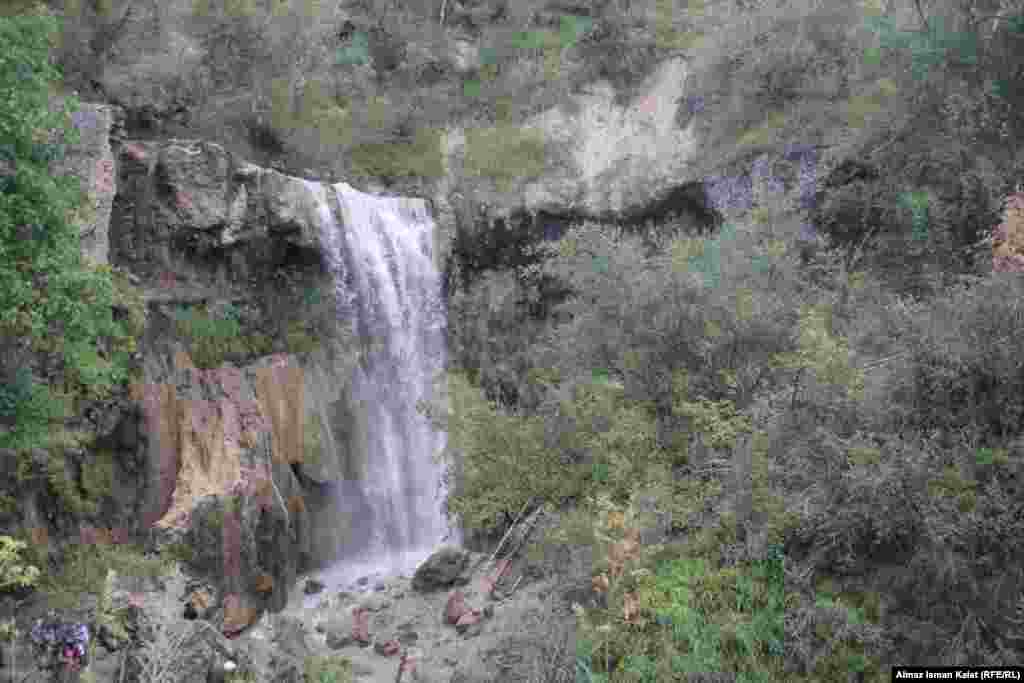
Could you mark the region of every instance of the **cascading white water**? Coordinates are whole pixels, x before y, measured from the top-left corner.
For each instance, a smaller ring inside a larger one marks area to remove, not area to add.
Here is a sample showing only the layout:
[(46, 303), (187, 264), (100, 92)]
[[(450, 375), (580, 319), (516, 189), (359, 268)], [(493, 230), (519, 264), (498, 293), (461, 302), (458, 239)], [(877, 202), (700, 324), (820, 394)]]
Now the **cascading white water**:
[[(428, 398), (434, 379), (445, 363), (444, 312), (441, 300), (441, 280), (432, 256), (434, 224), (425, 201), (365, 194), (343, 183), (328, 187), (307, 181), (317, 200), (324, 232), (322, 237), (335, 278), (341, 314), (352, 318), (360, 338), (372, 342), (357, 369), (352, 383), (358, 447), (365, 450), (366, 470), (358, 480), (343, 482), (338, 494), (338, 510), (353, 531), (330, 578), (341, 583), (364, 575), (409, 573), (442, 543), (460, 543), (457, 529), (450, 527), (444, 513), (444, 465), (434, 459), (445, 448), (445, 439), (416, 408), (418, 400)], [(344, 220), (337, 221), (326, 193), (336, 196)]]

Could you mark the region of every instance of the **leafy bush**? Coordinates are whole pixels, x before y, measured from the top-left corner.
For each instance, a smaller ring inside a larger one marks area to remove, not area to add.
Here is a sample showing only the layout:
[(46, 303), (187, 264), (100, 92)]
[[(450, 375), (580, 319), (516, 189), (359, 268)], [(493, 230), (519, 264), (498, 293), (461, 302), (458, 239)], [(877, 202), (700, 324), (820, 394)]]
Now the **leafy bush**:
[(203, 307), (187, 308), (183, 307), (174, 314), (175, 327), (178, 333), (184, 337), (190, 356), (197, 367), (205, 369), (217, 367), (230, 357), (240, 358), (269, 354), (272, 348), (272, 342), (267, 336), (259, 333), (244, 334), (237, 311), (229, 307), (217, 313), (212, 312)]
[(91, 545), (73, 544), (64, 551), (63, 562), (56, 571), (48, 572), (41, 578), (40, 590), (45, 593), (49, 604), (56, 609), (72, 609), (79, 605), (84, 594), (101, 595), (110, 569), (120, 574), (143, 577), (161, 577), (171, 570), (171, 561), (166, 558), (146, 557), (141, 547), (130, 544), (103, 544)]
[(40, 571), (37, 567), (23, 563), (20, 554), (25, 548), (27, 544), (23, 541), (19, 541), (9, 536), (0, 536), (0, 592), (14, 588), (26, 588), (34, 587), (39, 583)]
[(564, 468), (545, 446), (543, 422), (540, 418), (506, 414), (488, 400), (461, 373), (451, 373), (447, 380), (448, 409), (443, 413), (435, 406), (423, 406), (429, 416), (448, 431), (449, 441), (461, 456), (463, 463), (459, 485), (447, 501), (448, 510), (459, 517), (464, 527), (484, 529), (495, 527), (520, 510), (527, 501), (536, 497), (542, 500), (561, 501), (578, 493), (583, 479), (588, 475), (575, 467)]
[(304, 683), (349, 683), (354, 676), (351, 661), (343, 656), (312, 656), (306, 659), (304, 673)]
[(22, 447), (31, 445), (48, 431), (49, 421), (56, 418), (51, 409), (54, 387), (65, 384), (77, 395), (101, 399), (126, 378), (132, 337), (126, 326), (112, 316), (117, 301), (110, 269), (84, 262), (73, 214), (85, 199), (77, 178), (50, 174), (46, 160), (35, 151), (52, 130), (66, 142), (78, 143), (78, 132), (70, 123), (70, 114), (80, 106), (74, 97), (68, 98), (62, 110), (50, 113), (50, 86), (61, 77), (49, 58), (50, 40), (58, 27), (56, 19), (43, 8), (34, 14), (0, 18), (0, 88), (7, 93), (0, 105), (0, 137), (10, 142), (15, 168), (12, 181), (0, 195), (0, 240), (5, 246), (0, 258), (0, 336), (27, 339), (34, 351), (45, 353), (61, 363), (62, 376), (51, 385), (35, 383), (22, 371), (14, 388), (4, 392), (4, 412), (16, 415), (17, 427), (0, 437), (0, 445)]
[(914, 313), (909, 344), (912, 350), (913, 370), (892, 378), (899, 422), (923, 435), (938, 430), (947, 440), (965, 431), (982, 446), (997, 446), (1020, 435), (1024, 404), (1021, 399), (1024, 380), (1017, 359), (1021, 354), (1019, 340), (1024, 332), (1016, 301), (1022, 292), (1020, 283), (1011, 276), (995, 276), (984, 281), (962, 284), (938, 299), (930, 310), (920, 308)]

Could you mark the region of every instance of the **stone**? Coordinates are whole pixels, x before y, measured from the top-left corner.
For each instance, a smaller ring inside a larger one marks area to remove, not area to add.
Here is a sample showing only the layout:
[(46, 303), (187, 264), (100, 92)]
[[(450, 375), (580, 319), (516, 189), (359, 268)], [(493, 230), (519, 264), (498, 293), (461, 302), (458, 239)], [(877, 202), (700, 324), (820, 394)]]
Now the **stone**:
[(213, 601), (208, 591), (200, 589), (192, 591), (189, 595), (186, 601), (186, 611), (190, 610), (194, 616), (189, 618), (201, 619), (206, 617)]
[(351, 634), (353, 639), (360, 644), (369, 644), (370, 640), (369, 631), (369, 612), (363, 608), (357, 607), (352, 610), (353, 621)]
[(446, 604), (445, 611), (445, 617), (446, 623), (453, 625), (457, 624), (460, 618), (469, 610), (465, 602), (465, 596), (461, 590), (456, 590), (451, 593)]
[(260, 610), (248, 604), (239, 595), (228, 595), (225, 599), (222, 632), (229, 637), (236, 637), (259, 620)]
[(447, 546), (435, 552), (416, 569), (412, 581), (412, 589), (422, 593), (442, 590), (451, 587), (467, 567), (470, 558), (467, 552), (455, 547)]
[(305, 584), (304, 589), (304, 594), (309, 595), (317, 594), (324, 590), (325, 584), (322, 583), (313, 579), (308, 579)]
[(456, 631), (465, 637), (473, 637), (480, 634), (482, 630), (482, 614), (480, 610), (470, 610), (463, 614), (458, 620), (456, 624)]
[(391, 603), (387, 600), (378, 595), (370, 595), (360, 601), (360, 607), (366, 611), (375, 613), (389, 608)]
[(319, 626), (317, 630), (325, 634), (327, 647), (333, 650), (341, 649), (355, 643), (355, 639), (352, 634), (354, 625), (354, 619), (349, 615), (342, 615), (331, 619), (327, 622)]
[(383, 656), (393, 656), (399, 652), (400, 648), (400, 643), (396, 640), (382, 641), (384, 642), (378, 641), (374, 646), (375, 652)]
[(302, 621), (292, 618), (277, 617), (276, 630), (274, 641), (282, 651), (299, 661), (303, 661), (310, 651), (306, 641), (305, 627)]

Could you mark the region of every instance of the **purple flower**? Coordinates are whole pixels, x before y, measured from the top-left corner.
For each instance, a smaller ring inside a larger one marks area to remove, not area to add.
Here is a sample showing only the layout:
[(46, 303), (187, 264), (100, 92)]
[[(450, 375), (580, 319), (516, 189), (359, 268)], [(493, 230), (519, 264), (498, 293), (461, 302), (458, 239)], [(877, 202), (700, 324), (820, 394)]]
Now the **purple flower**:
[(72, 113), (72, 123), (78, 128), (87, 128), (89, 129), (98, 127), (98, 118), (95, 112), (81, 110)]
[(811, 223), (804, 223), (801, 227), (799, 238), (802, 241), (814, 242), (817, 238), (817, 232), (815, 226)]
[(705, 181), (705, 191), (712, 205), (719, 210), (730, 208), (742, 210), (749, 209), (753, 202), (752, 182), (750, 176), (712, 176)]

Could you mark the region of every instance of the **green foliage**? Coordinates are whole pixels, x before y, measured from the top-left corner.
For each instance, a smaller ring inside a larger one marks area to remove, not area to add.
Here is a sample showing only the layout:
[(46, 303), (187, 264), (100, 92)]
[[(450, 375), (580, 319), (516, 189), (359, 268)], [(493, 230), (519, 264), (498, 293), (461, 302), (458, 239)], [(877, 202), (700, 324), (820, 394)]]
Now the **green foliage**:
[(694, 431), (699, 432), (708, 447), (716, 449), (732, 449), (736, 444), (736, 439), (742, 434), (749, 433), (751, 429), (750, 418), (738, 413), (731, 401), (710, 401), (703, 399), (694, 402), (678, 399), (673, 408), (678, 414), (689, 417), (692, 421)]
[(196, 555), (195, 549), (191, 544), (181, 541), (176, 541), (165, 545), (161, 549), (161, 554), (168, 558), (172, 562), (179, 562), (185, 564), (189, 564), (195, 561)]
[(974, 33), (962, 31), (948, 31), (944, 28), (941, 17), (931, 17), (925, 30), (903, 31), (897, 30), (892, 19), (884, 16), (867, 17), (866, 22), (870, 28), (879, 34), (882, 49), (909, 50), (912, 60), (911, 73), (919, 80), (924, 79), (930, 69), (935, 66), (953, 59), (969, 64), (976, 64), (978, 60), (978, 37)]
[[(785, 601), (782, 546), (772, 546), (765, 558), (734, 566), (720, 567), (700, 556), (658, 553), (650, 557), (657, 560), (655, 571), (633, 571), (631, 582), (642, 617), (629, 626), (601, 610), (580, 611), (578, 668), (595, 680), (623, 681), (675, 679), (688, 672), (727, 671), (736, 673), (739, 680), (784, 680), (783, 663)], [(609, 663), (617, 661), (618, 665), (609, 671)]]
[(369, 37), (367, 33), (360, 31), (353, 33), (349, 40), (349, 44), (342, 47), (338, 48), (336, 56), (335, 63), (339, 65), (360, 65), (369, 62)]
[(592, 478), (617, 500), (627, 500), (634, 487), (648, 478), (647, 467), (653, 463), (652, 455), (655, 451), (655, 424), (649, 408), (645, 405), (624, 400), (623, 389), (620, 385), (603, 382), (578, 385), (573, 403), (563, 405), (565, 417), (579, 427), (573, 431), (576, 437), (575, 443), (563, 443), (563, 447), (584, 451), (592, 455), (593, 469), (601, 474)]
[(354, 675), (351, 662), (348, 658), (338, 655), (331, 656), (310, 656), (305, 660), (304, 677), (305, 683), (351, 683)]
[[(90, 497), (84, 496), (79, 490), (77, 482), (69, 475), (64, 455), (58, 451), (51, 450), (46, 467), (46, 479), (48, 488), (60, 502), (61, 508), (76, 516), (92, 516), (97, 514), (99, 510), (98, 502)], [(109, 492), (109, 487), (105, 490)]]
[(443, 130), (418, 129), (411, 142), (366, 143), (355, 146), (351, 151), (351, 160), (354, 172), (368, 176), (396, 178), (409, 176), (433, 178), (440, 177), (444, 172), (444, 162), (441, 144)]
[(309, 324), (301, 320), (295, 320), (288, 324), (285, 334), (285, 346), (288, 351), (296, 354), (307, 353), (319, 348), (320, 342), (314, 335), (315, 333), (310, 328)]
[(303, 439), (304, 453), (303, 461), (312, 465), (322, 462), (323, 455), (322, 432), (323, 428), (319, 413), (310, 413), (307, 417), (304, 427)]
[[(14, 163), (14, 175), (0, 197), (0, 336), (29, 339), (32, 350), (52, 354), (62, 362), (63, 381), (74, 394), (101, 399), (126, 378), (132, 337), (129, 330), (112, 316), (117, 300), (109, 268), (98, 267), (83, 260), (78, 232), (72, 216), (85, 199), (76, 177), (50, 174), (47, 162), (53, 155), (38, 152), (53, 135), (63, 136), (63, 144), (79, 142), (79, 134), (68, 118), (80, 105), (74, 97), (68, 98), (61, 111), (49, 112), (51, 85), (61, 77), (49, 57), (50, 40), (58, 28), (56, 19), (44, 12), (0, 19), (0, 135)], [(50, 406), (56, 386), (35, 383), (23, 370), (13, 388), (3, 393), (3, 410), (16, 416), (17, 428), (0, 438), (1, 446), (26, 447), (43, 437), (54, 415)]]
[(512, 124), (499, 124), (492, 128), (475, 129), (467, 132), (465, 170), (467, 174), (488, 177), (505, 186), (513, 180), (532, 178), (542, 173), (546, 165), (546, 146), (539, 132), (522, 128)]
[(1017, 297), (1024, 294), (1024, 287), (1012, 277), (1001, 277), (974, 283), (964, 283), (952, 288), (929, 308), (912, 312), (908, 342), (914, 361), (911, 372), (893, 378), (893, 416), (920, 433), (938, 432), (949, 439), (963, 432), (978, 440), (973, 446), (997, 446), (1020, 433), (1024, 409), (1021, 374), (1016, 369), (1022, 352), (1018, 341), (1024, 331), (1024, 319), (1019, 315)]
[(217, 313), (212, 313), (204, 307), (181, 307), (174, 315), (175, 327), (186, 343), (190, 356), (197, 367), (204, 369), (217, 367), (230, 357), (249, 357), (269, 354), (272, 349), (272, 342), (267, 336), (260, 333), (243, 334), (242, 328), (237, 311), (229, 307)]
[[(116, 641), (121, 642), (130, 641), (125, 612), (114, 611), (112, 601), (113, 588), (117, 573), (114, 569), (108, 569), (97, 603), (94, 617), (95, 629), (98, 633), (100, 628), (106, 628)], [(94, 648), (97, 638), (93, 638), (90, 643), (90, 648)], [(89, 660), (93, 659), (91, 651)]]
[(98, 500), (110, 494), (113, 489), (115, 479), (113, 454), (108, 451), (96, 452), (96, 457), (82, 469), (82, 487), (87, 497), (91, 499)]
[(20, 541), (8, 536), (0, 536), (0, 591), (6, 591), (16, 588), (36, 587), (40, 579), (40, 569), (24, 562), (20, 555), (27, 545), (24, 541)]
[(779, 367), (799, 372), (810, 370), (817, 381), (823, 384), (830, 384), (843, 388), (849, 397), (854, 398), (861, 396), (864, 389), (864, 374), (851, 363), (849, 347), (845, 340), (833, 336), (830, 331), (831, 308), (818, 306), (819, 307), (807, 307), (802, 311), (799, 328), (799, 350), (795, 352), (780, 354), (775, 357), (775, 361)]
[(73, 609), (81, 604), (82, 596), (86, 594), (101, 596), (106, 585), (109, 571), (133, 576), (157, 578), (165, 575), (172, 569), (168, 559), (146, 557), (142, 548), (134, 544), (104, 544), (90, 545), (74, 544), (65, 549), (64, 560), (57, 571), (44, 573), (40, 583), (40, 591), (46, 594), (48, 603), (56, 609)]
[(433, 420), (447, 430), (449, 443), (463, 458), (462, 488), (448, 499), (449, 510), (458, 515), (466, 528), (490, 528), (503, 521), (505, 515), (514, 515), (531, 499), (559, 502), (579, 493), (587, 473), (578, 467), (562, 465), (545, 445), (543, 423), (541, 418), (506, 413), (484, 398), (462, 373), (450, 373), (447, 383), (448, 412), (441, 413), (434, 407), (423, 407)]

